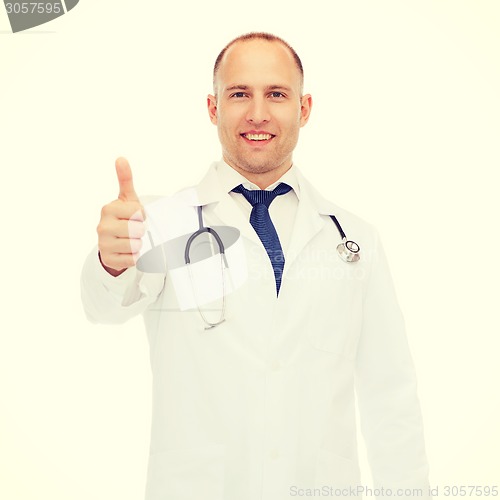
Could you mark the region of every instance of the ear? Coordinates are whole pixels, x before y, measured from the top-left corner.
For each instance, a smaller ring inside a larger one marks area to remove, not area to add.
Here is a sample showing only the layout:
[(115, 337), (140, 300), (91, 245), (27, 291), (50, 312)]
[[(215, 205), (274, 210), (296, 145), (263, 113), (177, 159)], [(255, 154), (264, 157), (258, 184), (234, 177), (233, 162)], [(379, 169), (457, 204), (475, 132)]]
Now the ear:
[(305, 125), (308, 121), (311, 112), (312, 106), (312, 96), (309, 94), (305, 94), (301, 99), (301, 117), (300, 121), (301, 127)]
[(215, 125), (217, 125), (217, 101), (216, 97), (212, 95), (208, 95), (207, 98), (207, 105), (210, 121)]

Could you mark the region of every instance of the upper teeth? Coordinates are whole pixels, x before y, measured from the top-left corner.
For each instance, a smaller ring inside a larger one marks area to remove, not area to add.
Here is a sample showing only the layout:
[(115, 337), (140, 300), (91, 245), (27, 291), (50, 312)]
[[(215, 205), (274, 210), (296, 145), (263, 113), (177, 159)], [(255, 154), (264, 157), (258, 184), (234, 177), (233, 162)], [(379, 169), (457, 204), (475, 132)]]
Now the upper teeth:
[(272, 135), (270, 134), (244, 134), (247, 139), (252, 140), (258, 141), (263, 140), (267, 140), (271, 139)]

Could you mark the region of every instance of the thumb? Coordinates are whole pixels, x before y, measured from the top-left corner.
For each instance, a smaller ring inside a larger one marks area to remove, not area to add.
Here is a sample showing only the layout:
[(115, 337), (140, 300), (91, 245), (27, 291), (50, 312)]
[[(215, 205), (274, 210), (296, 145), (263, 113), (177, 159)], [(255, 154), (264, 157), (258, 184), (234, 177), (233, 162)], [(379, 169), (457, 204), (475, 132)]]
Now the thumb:
[(116, 160), (115, 165), (118, 180), (119, 184), (119, 192), (118, 199), (125, 201), (140, 201), (134, 189), (132, 173), (130, 166), (128, 162), (125, 158), (121, 157)]

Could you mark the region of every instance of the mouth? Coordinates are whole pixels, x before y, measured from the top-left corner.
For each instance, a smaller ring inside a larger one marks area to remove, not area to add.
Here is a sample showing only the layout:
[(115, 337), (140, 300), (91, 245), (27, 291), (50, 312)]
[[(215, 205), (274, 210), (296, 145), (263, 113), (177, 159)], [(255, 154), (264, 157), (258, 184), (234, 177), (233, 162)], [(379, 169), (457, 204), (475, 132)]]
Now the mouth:
[(275, 136), (275, 135), (268, 133), (242, 133), (241, 136), (246, 142), (254, 144), (259, 144), (261, 145), (269, 143)]

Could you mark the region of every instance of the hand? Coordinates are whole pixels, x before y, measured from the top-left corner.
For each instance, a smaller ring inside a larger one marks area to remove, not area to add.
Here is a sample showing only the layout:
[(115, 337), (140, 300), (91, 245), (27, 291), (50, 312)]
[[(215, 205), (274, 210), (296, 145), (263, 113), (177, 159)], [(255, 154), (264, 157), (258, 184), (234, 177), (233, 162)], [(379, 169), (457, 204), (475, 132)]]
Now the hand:
[(119, 186), (119, 192), (118, 199), (104, 206), (101, 211), (101, 218), (97, 227), (99, 252), (101, 263), (108, 273), (117, 276), (136, 263), (142, 243), (141, 238), (145, 232), (144, 222), (145, 218), (144, 210), (134, 189), (131, 168), (126, 158), (118, 158), (115, 163)]

